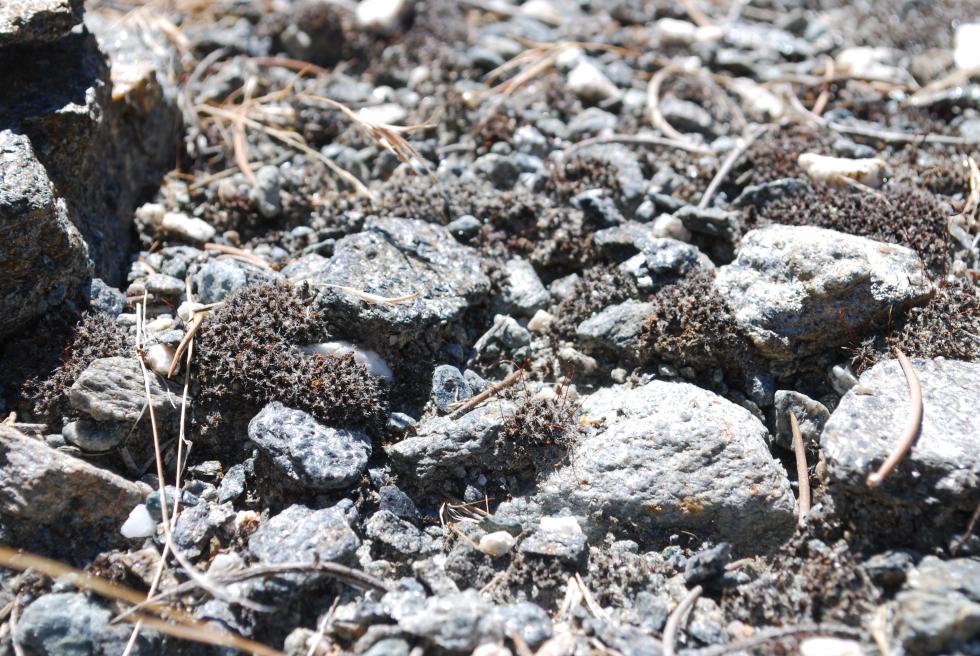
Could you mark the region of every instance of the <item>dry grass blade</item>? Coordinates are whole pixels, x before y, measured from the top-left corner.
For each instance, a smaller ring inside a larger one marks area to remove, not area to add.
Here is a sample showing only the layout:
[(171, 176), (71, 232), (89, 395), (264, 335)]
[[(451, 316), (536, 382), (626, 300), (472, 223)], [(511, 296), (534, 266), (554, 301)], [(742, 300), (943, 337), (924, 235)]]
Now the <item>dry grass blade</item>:
[(811, 509), (811, 494), (809, 482), (809, 476), (804, 445), (797, 418), (792, 411), (788, 411), (796, 462), (799, 490), (799, 517), (798, 521), (801, 528), (805, 523), (806, 516)]
[(660, 90), (665, 79), (670, 75), (679, 71), (676, 67), (668, 65), (662, 68), (651, 78), (647, 90), (647, 105), (648, 115), (653, 126), (672, 139), (690, 143), (694, 143), (691, 139), (671, 126), (662, 113), (660, 107)]
[(679, 140), (653, 135), (636, 134), (636, 135), (620, 134), (594, 137), (577, 142), (565, 150), (566, 155), (588, 146), (614, 143), (635, 145), (659, 146), (678, 149), (698, 154), (709, 154), (713, 152), (710, 148), (698, 145), (686, 140)]
[(206, 316), (206, 312), (200, 312), (194, 314), (188, 329), (175, 352), (171, 365), (167, 373), (167, 379), (172, 378), (180, 363), (181, 358), (201, 326)]
[(231, 256), (264, 269), (271, 270), (277, 270), (276, 266), (255, 254), (235, 247), (225, 245), (210, 243), (206, 243), (203, 248), (207, 251), (211, 251)]
[(969, 168), (970, 172), (968, 184), (969, 188), (969, 192), (961, 212), (950, 219), (953, 220), (961, 220), (964, 228), (971, 231), (975, 231), (978, 224), (978, 218), (977, 213), (980, 208), (980, 169), (973, 157), (968, 157), (964, 163)]
[(344, 292), (349, 293), (361, 299), (371, 303), (379, 304), (383, 304), (395, 306), (410, 302), (421, 297), (421, 292), (417, 292), (397, 297), (385, 297), (348, 286), (325, 283), (319, 283), (320, 286), (337, 289)]
[(880, 486), (910, 450), (921, 429), (923, 406), (921, 386), (912, 364), (902, 351), (896, 348), (895, 353), (907, 380), (910, 392), (912, 411), (904, 434), (892, 452), (878, 470), (867, 477), (867, 485), (872, 488)]
[(820, 93), (811, 110), (813, 115), (819, 117), (823, 112), (829, 100), (830, 94), (830, 84), (835, 72), (834, 59), (828, 56), (824, 78), (825, 80)]
[(662, 642), (663, 656), (676, 656), (675, 645), (678, 631), (681, 623), (688, 611), (694, 604), (703, 592), (702, 586), (698, 585), (691, 589), (672, 612), (668, 618), (663, 634)]
[(980, 518), (980, 503), (978, 503), (977, 507), (971, 517), (963, 534), (952, 547), (950, 551), (951, 555), (955, 556), (974, 532), (977, 523)]
[(741, 157), (747, 151), (760, 135), (766, 131), (768, 126), (760, 126), (750, 132), (748, 136), (740, 140), (737, 146), (731, 150), (720, 167), (718, 171), (709, 184), (698, 204), (698, 208), (707, 208), (717, 190), (729, 174), (734, 166)]

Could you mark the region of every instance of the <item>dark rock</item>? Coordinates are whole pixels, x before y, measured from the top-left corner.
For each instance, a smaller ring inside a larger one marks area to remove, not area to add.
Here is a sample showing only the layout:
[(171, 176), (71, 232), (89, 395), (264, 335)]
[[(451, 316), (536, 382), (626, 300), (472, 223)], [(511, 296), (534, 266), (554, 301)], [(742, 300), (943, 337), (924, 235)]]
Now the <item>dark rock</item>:
[(236, 464), (229, 468), (222, 479), (218, 489), (217, 497), (218, 503), (223, 503), (236, 500), (245, 492), (246, 476), (245, 466), (241, 464)]
[(121, 314), (125, 305), (125, 295), (119, 290), (108, 285), (99, 278), (92, 278), (87, 295), (89, 299), (90, 308), (93, 312), (102, 313), (114, 318)]
[(814, 450), (818, 447), (821, 432), (830, 416), (830, 412), (823, 404), (795, 391), (780, 390), (775, 392), (774, 400), (775, 410), (775, 434), (773, 438), (774, 443), (790, 451), (794, 450), (788, 412), (792, 412), (796, 416), (799, 426), (801, 435), (805, 447)]
[(916, 553), (905, 550), (889, 550), (869, 557), (863, 564), (864, 569), (875, 584), (887, 590), (895, 590), (905, 582), (908, 572), (914, 568), (917, 558)]
[(122, 424), (110, 424), (93, 422), (85, 420), (78, 420), (66, 424), (62, 430), (62, 434), (66, 441), (88, 452), (102, 452), (107, 451), (119, 445), (125, 438), (129, 432), (129, 428)]
[(909, 574), (905, 589), (897, 594), (894, 602), (889, 605), (894, 615), (890, 625), (894, 635), (908, 654), (972, 653), (980, 636), (980, 561), (972, 559), (958, 559), (943, 561), (933, 556), (928, 556)]
[(399, 618), (398, 625), (400, 629), (446, 651), (468, 653), (483, 643), (499, 641), (502, 637), (502, 622), (493, 605), (487, 601), (475, 590), (468, 590), (457, 594), (426, 599), (422, 607)]
[(365, 524), (365, 532), (367, 536), (375, 541), (376, 549), (381, 557), (389, 555), (402, 558), (406, 556), (421, 555), (432, 550), (433, 542), (431, 538), (410, 523), (402, 520), (392, 512), (385, 510), (379, 510), (370, 517)]
[(726, 573), (725, 566), (731, 562), (731, 545), (723, 542), (711, 548), (699, 551), (686, 562), (684, 575), (685, 581), (689, 587), (722, 577)]
[(464, 215), (450, 222), (446, 227), (457, 240), (464, 242), (475, 236), (480, 232), (482, 225), (479, 220), (471, 215)]
[(453, 404), (467, 400), (472, 396), (472, 392), (459, 369), (451, 365), (438, 365), (433, 372), (431, 397), (437, 408), (444, 413), (450, 412), (453, 408)]
[(553, 629), (552, 622), (547, 612), (539, 606), (531, 602), (523, 602), (498, 607), (497, 611), (503, 622), (504, 631), (505, 635), (518, 634), (528, 646), (535, 648), (553, 635)]
[(248, 431), (249, 437), (289, 479), (307, 488), (318, 490), (340, 489), (351, 485), (360, 479), (366, 468), (372, 450), (370, 437), (357, 431), (332, 428), (322, 425), (306, 412), (285, 407), (280, 402), (271, 402), (250, 421)]
[(379, 509), (387, 511), (392, 513), (399, 518), (411, 521), (417, 521), (419, 518), (419, 512), (415, 504), (409, 496), (396, 486), (392, 485), (385, 485), (379, 491)]
[(251, 555), (264, 564), (323, 561), (349, 563), (360, 545), (360, 541), (351, 529), (343, 512), (339, 507), (315, 510), (299, 505), (292, 505), (277, 515), (263, 522), (249, 540), (248, 549)]
[(590, 345), (625, 355), (634, 355), (639, 348), (642, 331), (653, 310), (653, 304), (630, 300), (604, 309), (596, 315), (582, 322), (576, 329), (576, 336)]
[(770, 202), (784, 198), (798, 195), (805, 191), (809, 188), (809, 184), (804, 180), (796, 178), (783, 178), (769, 182), (745, 187), (732, 203), (737, 208), (751, 207), (760, 207)]
[(209, 544), (212, 537), (222, 532), (228, 532), (235, 517), (235, 512), (230, 504), (219, 505), (205, 502), (181, 510), (177, 517), (177, 521), (173, 531), (173, 539), (176, 547), (180, 549), (182, 554), (192, 559), (208, 554)]
[(576, 194), (571, 200), (572, 204), (580, 209), (587, 218), (600, 225), (607, 226), (615, 226), (624, 222), (623, 216), (618, 208), (614, 199), (610, 193), (603, 189), (591, 189)]
[(740, 213), (735, 211), (727, 211), (716, 208), (701, 208), (688, 205), (673, 213), (675, 217), (681, 221), (686, 229), (692, 232), (718, 238), (726, 242), (733, 243), (737, 240), (741, 230)]

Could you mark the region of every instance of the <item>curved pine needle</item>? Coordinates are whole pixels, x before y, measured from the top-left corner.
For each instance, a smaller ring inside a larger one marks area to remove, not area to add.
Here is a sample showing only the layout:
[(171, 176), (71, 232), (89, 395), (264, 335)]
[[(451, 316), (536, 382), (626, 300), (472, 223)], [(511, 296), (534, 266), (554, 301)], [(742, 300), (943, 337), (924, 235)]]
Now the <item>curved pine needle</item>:
[(895, 354), (905, 375), (909, 386), (912, 410), (904, 435), (886, 460), (877, 471), (869, 475), (866, 481), (867, 485), (872, 488), (880, 486), (905, 456), (911, 448), (920, 431), (923, 411), (923, 403), (920, 383), (911, 363), (902, 351), (896, 348)]
[(664, 656), (676, 656), (675, 643), (678, 629), (687, 612), (694, 604), (700, 596), (703, 591), (702, 585), (697, 585), (688, 592), (671, 614), (668, 619), (663, 633), (662, 646)]
[(809, 477), (804, 446), (797, 418), (792, 411), (788, 411), (793, 441), (797, 470), (799, 490), (799, 517), (798, 521), (801, 528), (805, 523), (805, 518), (811, 507), (811, 493), (809, 483)]

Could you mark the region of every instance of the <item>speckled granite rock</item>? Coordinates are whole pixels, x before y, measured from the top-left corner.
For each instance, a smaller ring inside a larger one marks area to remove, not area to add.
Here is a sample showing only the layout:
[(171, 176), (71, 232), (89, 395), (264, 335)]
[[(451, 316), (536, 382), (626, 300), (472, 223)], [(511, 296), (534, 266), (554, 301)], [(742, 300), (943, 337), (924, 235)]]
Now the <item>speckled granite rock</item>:
[(760, 352), (770, 360), (787, 361), (840, 344), (851, 334), (887, 317), (888, 313), (927, 301), (933, 292), (921, 260), (911, 249), (816, 227), (774, 225), (751, 231), (742, 238), (735, 262), (719, 268), (714, 284), (718, 292), (731, 306), (738, 322)]
[(980, 364), (940, 359), (912, 361), (923, 392), (923, 417), (919, 437), (902, 462), (877, 490), (870, 490), (864, 480), (886, 459), (905, 429), (911, 410), (908, 383), (896, 359), (879, 363), (861, 375), (857, 384), (845, 395), (823, 429), (821, 440), (833, 491), (845, 506), (842, 516), (893, 546), (913, 546), (924, 550), (946, 545), (955, 533), (962, 532), (980, 499), (980, 416), (977, 412), (977, 400), (980, 396)]

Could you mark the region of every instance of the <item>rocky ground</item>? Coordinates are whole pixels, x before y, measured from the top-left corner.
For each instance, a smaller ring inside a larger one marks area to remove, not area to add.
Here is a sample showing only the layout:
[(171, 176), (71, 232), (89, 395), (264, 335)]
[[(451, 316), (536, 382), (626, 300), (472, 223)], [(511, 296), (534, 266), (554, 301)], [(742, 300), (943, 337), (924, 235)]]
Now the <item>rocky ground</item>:
[[(14, 0), (0, 4), (0, 511), (0, 653), (17, 655), (254, 653), (407, 655), (717, 654), (980, 654), (980, 294), (980, 10), (972, 0), (744, 0), (525, 0), (160, 0)], [(883, 480), (873, 477), (908, 434), (912, 446)]]

